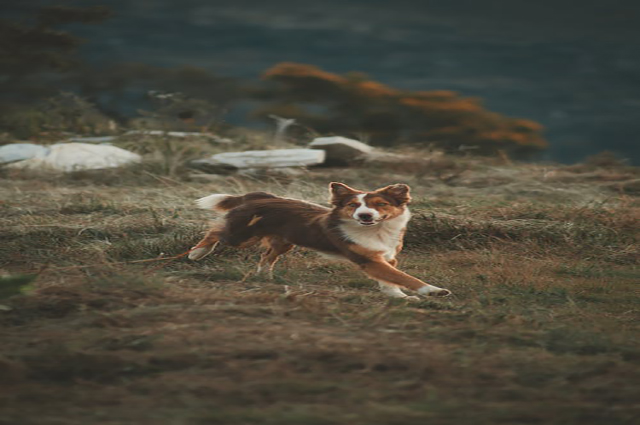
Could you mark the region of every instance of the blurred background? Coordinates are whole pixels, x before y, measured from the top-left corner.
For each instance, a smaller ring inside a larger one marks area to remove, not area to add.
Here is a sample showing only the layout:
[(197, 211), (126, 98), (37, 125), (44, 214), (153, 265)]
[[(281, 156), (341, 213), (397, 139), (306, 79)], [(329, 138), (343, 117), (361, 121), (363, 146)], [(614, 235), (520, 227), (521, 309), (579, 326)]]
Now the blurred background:
[[(270, 114), (297, 119), (300, 124), (320, 134), (338, 134), (363, 139), (382, 146), (417, 143), (442, 146), (452, 151), (468, 149), (483, 153), (499, 147), (519, 157), (571, 163), (606, 150), (640, 165), (640, 46), (639, 3), (633, 0), (597, 1), (573, 0), (464, 0), (382, 1), (374, 0), (303, 2), (288, 0), (160, 0), (46, 1), (2, 2), (0, 29), (0, 129), (4, 141), (48, 137), (57, 130), (100, 135), (135, 126), (158, 126), (148, 122), (159, 109), (176, 116), (181, 125), (210, 126), (214, 115), (218, 131), (234, 126), (257, 128), (273, 125)], [(79, 114), (85, 114), (82, 131), (70, 127)], [(65, 124), (50, 121), (54, 110)], [(175, 102), (167, 105), (168, 94)]]

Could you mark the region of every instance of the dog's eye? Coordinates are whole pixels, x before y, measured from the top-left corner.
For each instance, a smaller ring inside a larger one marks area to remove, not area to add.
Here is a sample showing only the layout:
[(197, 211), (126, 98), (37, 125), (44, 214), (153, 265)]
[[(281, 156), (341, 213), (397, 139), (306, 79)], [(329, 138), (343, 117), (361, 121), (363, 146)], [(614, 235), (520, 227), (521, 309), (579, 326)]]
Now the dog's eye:
[(376, 203), (377, 208), (378, 207), (382, 207), (390, 205), (389, 203), (383, 202), (380, 202)]
[(353, 207), (354, 208), (359, 206), (359, 204), (357, 203), (349, 203), (348, 205), (349, 207)]

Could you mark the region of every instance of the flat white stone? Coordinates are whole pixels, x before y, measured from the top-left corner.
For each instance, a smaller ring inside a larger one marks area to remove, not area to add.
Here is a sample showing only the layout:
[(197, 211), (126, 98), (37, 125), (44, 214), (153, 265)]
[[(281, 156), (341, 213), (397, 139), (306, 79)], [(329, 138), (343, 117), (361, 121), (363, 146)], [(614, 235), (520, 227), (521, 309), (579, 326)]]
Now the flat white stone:
[(352, 139), (347, 138), (340, 136), (333, 136), (331, 137), (325, 137), (315, 138), (309, 145), (309, 147), (317, 148), (335, 145), (337, 144), (345, 146), (361, 153), (368, 153), (374, 150), (372, 147), (362, 142)]
[(309, 149), (280, 149), (276, 150), (262, 150), (238, 152), (230, 152), (213, 155), (210, 159), (211, 162), (234, 167), (241, 169), (246, 168), (266, 168), (299, 167), (317, 165), (323, 163), (326, 156), (325, 152), (321, 150)]
[(110, 145), (98, 145), (82, 143), (62, 143), (50, 146), (47, 154), (20, 161), (9, 165), (9, 167), (15, 168), (36, 169), (46, 169), (66, 172), (83, 170), (113, 168), (133, 163), (139, 163), (141, 160), (141, 156), (135, 153)]
[(49, 152), (49, 148), (45, 146), (29, 143), (14, 143), (11, 144), (0, 146), (0, 164), (8, 163), (25, 160), (30, 158), (46, 156)]

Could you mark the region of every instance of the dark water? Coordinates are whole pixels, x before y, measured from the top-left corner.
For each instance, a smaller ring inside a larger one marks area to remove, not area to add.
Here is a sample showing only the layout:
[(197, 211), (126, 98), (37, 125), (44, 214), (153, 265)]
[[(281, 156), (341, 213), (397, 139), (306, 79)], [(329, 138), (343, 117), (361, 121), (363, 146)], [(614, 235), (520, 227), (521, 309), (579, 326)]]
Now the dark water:
[(263, 70), (281, 61), (311, 63), (332, 72), (362, 71), (379, 81), (398, 88), (421, 90), (444, 89), (482, 98), (488, 108), (508, 115), (533, 119), (545, 125), (551, 146), (546, 158), (570, 163), (602, 150), (612, 150), (640, 164), (640, 23), (639, 19), (640, 2), (632, 1), (512, 0), (338, 1), (309, 2), (293, 1), (112, 0), (74, 2), (78, 5), (105, 4), (117, 13), (115, 17), (97, 26), (74, 26), (73, 31), (89, 40), (81, 54), (92, 63), (111, 63), (121, 61), (138, 61), (164, 66), (198, 65), (221, 75), (256, 79)]

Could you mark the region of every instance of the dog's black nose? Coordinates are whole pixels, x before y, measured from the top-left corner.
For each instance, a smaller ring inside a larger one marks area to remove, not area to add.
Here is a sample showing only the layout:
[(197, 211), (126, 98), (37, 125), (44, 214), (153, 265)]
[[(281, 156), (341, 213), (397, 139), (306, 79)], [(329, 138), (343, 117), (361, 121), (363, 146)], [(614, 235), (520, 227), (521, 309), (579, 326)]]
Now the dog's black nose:
[(365, 221), (365, 222), (374, 220), (372, 214), (364, 213), (362, 213), (358, 215), (358, 217), (361, 221)]

